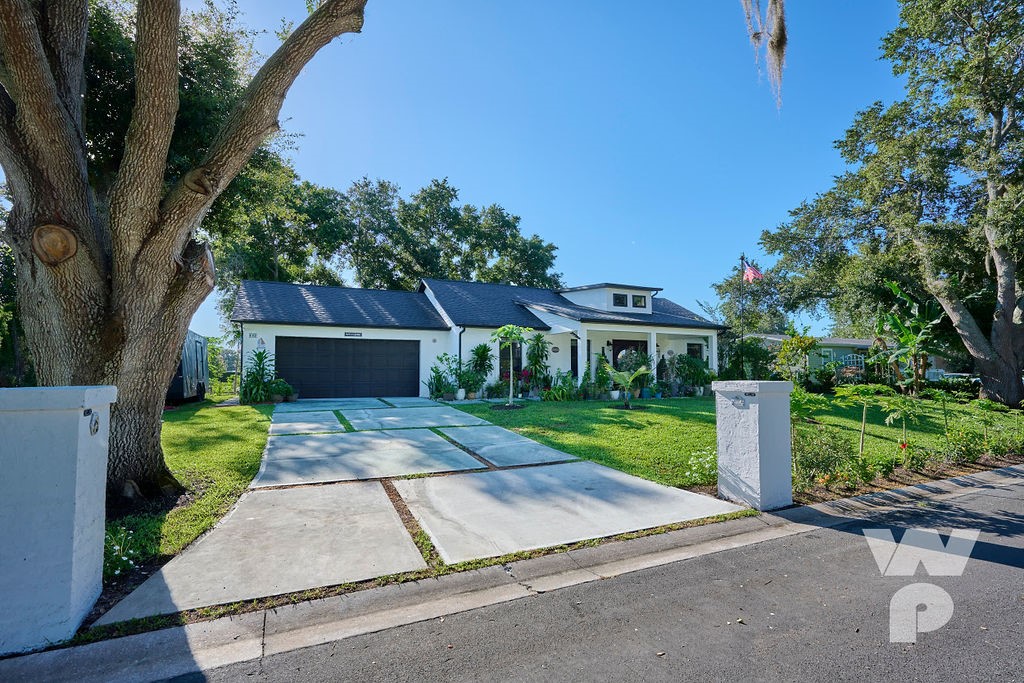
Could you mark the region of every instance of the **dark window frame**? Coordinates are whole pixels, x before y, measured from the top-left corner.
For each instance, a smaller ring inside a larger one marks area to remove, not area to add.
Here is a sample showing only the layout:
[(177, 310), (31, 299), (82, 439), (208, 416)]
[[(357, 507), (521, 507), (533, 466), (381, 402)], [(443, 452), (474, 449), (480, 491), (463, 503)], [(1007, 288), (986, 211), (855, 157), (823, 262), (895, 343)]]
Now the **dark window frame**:
[(613, 306), (617, 307), (621, 307), (625, 308), (628, 307), (628, 298), (626, 294), (622, 293), (613, 293)]
[[(634, 294), (632, 297), (632, 307), (637, 308), (647, 308), (647, 295), (638, 295)], [(641, 303), (637, 304), (638, 299)]]

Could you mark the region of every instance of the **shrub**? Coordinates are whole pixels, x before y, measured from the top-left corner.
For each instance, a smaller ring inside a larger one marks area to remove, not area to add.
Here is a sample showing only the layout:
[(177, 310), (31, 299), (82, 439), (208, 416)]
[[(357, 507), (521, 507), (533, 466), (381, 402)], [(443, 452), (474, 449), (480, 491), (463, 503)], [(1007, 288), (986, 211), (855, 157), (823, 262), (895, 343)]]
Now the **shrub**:
[[(430, 374), (427, 381), (424, 383), (428, 391), (428, 395), (432, 398), (436, 399), (441, 397), (446, 393), (454, 393), (457, 388), (454, 381), (441, 364), (436, 363), (430, 367)], [(442, 354), (443, 357), (448, 354)]]
[(977, 462), (985, 451), (983, 434), (972, 428), (962, 423), (952, 426), (947, 433), (947, 443), (942, 457), (947, 463), (956, 464), (967, 464)]
[(527, 342), (526, 353), (526, 368), (529, 372), (529, 385), (531, 389), (541, 389), (550, 385), (550, 369), (547, 363), (549, 356), (549, 350), (552, 344), (543, 333), (538, 332), (530, 337)]
[(710, 375), (707, 364), (703, 359), (685, 354), (679, 354), (673, 359), (675, 376), (682, 381), (684, 385), (691, 387), (703, 386), (710, 382)]
[(278, 378), (268, 384), (268, 391), (271, 396), (278, 396), (287, 397), (294, 394), (294, 388), (286, 381), (284, 379)]
[(969, 395), (970, 398), (977, 398), (979, 394), (980, 386), (967, 377), (945, 377), (939, 380), (930, 381), (925, 384), (929, 388), (947, 392), (951, 394), (962, 393)]
[(274, 378), (274, 356), (262, 349), (252, 353), (240, 386), (240, 403), (259, 403), (268, 401), (270, 397), (270, 384)]
[(847, 478), (849, 463), (857, 457), (853, 444), (839, 429), (824, 425), (793, 427), (793, 450), (792, 454), (794, 487), (798, 490), (805, 490), (817, 484), (830, 488), (836, 483)]
[(490, 346), (484, 342), (473, 347), (470, 351), (471, 358), (469, 364), (472, 370), (486, 378), (492, 371), (494, 367), (494, 355)]

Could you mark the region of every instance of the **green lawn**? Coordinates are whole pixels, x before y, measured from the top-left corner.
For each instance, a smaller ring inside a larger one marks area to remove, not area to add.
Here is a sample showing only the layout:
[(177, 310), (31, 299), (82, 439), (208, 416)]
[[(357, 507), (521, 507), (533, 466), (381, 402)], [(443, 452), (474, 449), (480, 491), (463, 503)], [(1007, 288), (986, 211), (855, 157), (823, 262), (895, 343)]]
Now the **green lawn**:
[[(940, 450), (943, 446), (945, 430), (941, 404), (937, 401), (922, 400), (917, 402), (920, 413), (916, 423), (908, 420), (908, 440), (912, 447)], [(1014, 431), (1024, 428), (1020, 410), (1004, 413), (984, 413), (967, 405), (947, 404), (948, 416), (951, 429), (964, 424), (980, 433), (984, 431), (983, 420), (991, 420), (990, 436), (1002, 430)], [(890, 426), (884, 425), (885, 413), (877, 407), (869, 407), (868, 412), (864, 454), (873, 460), (896, 454), (902, 437), (902, 428), (898, 422)], [(819, 421), (842, 429), (854, 443), (858, 443), (861, 421), (861, 408), (857, 406), (841, 406), (832, 400), (831, 411), (814, 416)]]
[(162, 439), (166, 462), (176, 477), (188, 490), (189, 500), (185, 504), (170, 510), (157, 508), (110, 521), (107, 525), (108, 533), (123, 527), (133, 532), (130, 547), (136, 551), (136, 561), (147, 562), (159, 557), (173, 556), (211, 527), (225, 514), (244, 491), (258, 471), (263, 450), (267, 440), (272, 405), (214, 408), (210, 400), (165, 411)]
[[(563, 451), (668, 485), (679, 487), (714, 484), (716, 480), (715, 453), (715, 407), (712, 398), (683, 398), (636, 402), (649, 408), (645, 411), (624, 411), (611, 408), (612, 402), (530, 402), (525, 409), (514, 411), (494, 411), (487, 405), (467, 405), (461, 409)], [(901, 436), (900, 425), (885, 426), (884, 415), (877, 407), (868, 410), (868, 423), (865, 450), (867, 456), (875, 459), (896, 454)], [(913, 446), (937, 449), (942, 445), (944, 429), (940, 403), (931, 401), (920, 401), (922, 413), (917, 424), (909, 424), (909, 441)], [(816, 418), (844, 431), (855, 446), (859, 437), (860, 407), (844, 407), (832, 402), (831, 410)], [(963, 405), (949, 405), (951, 426), (965, 421), (980, 432), (979, 412)], [(1018, 429), (1018, 412), (1009, 414), (995, 414), (993, 431), (1000, 429)]]
[(615, 409), (612, 402), (529, 402), (525, 409), (512, 411), (491, 410), (489, 405), (477, 404), (460, 407), (466, 411), (558, 449), (639, 476), (673, 486), (688, 486), (714, 483), (715, 415), (714, 401), (709, 398), (681, 398), (675, 399), (635, 402), (649, 407), (643, 411), (628, 411)]

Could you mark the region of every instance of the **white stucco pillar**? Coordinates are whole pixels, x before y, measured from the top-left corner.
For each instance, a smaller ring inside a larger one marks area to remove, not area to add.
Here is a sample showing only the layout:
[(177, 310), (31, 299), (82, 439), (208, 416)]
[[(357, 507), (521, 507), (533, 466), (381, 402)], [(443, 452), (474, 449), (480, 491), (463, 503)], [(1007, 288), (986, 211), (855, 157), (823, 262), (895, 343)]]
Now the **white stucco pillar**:
[(110, 407), (118, 391), (112, 386), (1, 389), (0, 394), (0, 559), (0, 593), (4, 602), (0, 615), (0, 655), (36, 649), (71, 638), (101, 593), (105, 527), (105, 497)]
[(712, 371), (718, 372), (718, 337), (717, 333), (709, 334), (709, 366)]
[(659, 356), (657, 348), (657, 333), (652, 331), (653, 332), (649, 332), (648, 353), (654, 358), (654, 367), (650, 368), (652, 375), (656, 375), (657, 369), (657, 363), (659, 359)]
[(584, 377), (587, 367), (588, 358), (587, 353), (587, 344), (588, 338), (586, 329), (581, 327), (578, 333), (577, 344), (577, 364), (579, 371), (578, 383), (591, 380), (593, 376), (592, 371), (590, 377)]
[(723, 381), (712, 384), (716, 399), (718, 467), (718, 492), (720, 497), (749, 505), (758, 510), (778, 509), (792, 504), (792, 476), (790, 426), (790, 396), (793, 386), (791, 382), (769, 381)]

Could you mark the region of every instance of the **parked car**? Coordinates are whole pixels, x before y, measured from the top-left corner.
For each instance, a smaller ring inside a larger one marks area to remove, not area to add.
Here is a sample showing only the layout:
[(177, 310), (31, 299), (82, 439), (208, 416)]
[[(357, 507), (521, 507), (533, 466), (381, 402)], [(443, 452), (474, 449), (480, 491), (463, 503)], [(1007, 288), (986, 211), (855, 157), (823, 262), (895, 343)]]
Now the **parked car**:
[(168, 404), (175, 405), (185, 402), (203, 400), (210, 383), (207, 350), (207, 338), (189, 330), (182, 348), (180, 360), (177, 369), (169, 387), (166, 400)]

